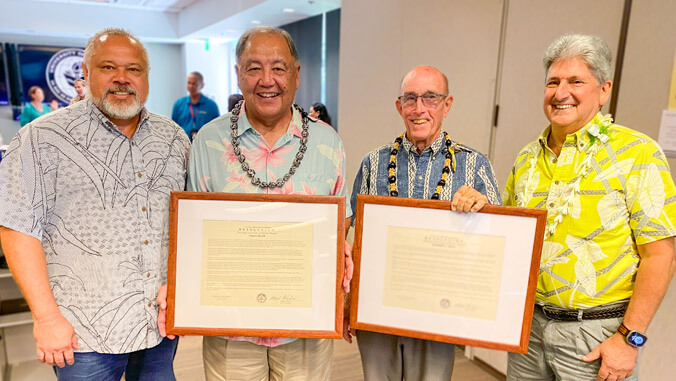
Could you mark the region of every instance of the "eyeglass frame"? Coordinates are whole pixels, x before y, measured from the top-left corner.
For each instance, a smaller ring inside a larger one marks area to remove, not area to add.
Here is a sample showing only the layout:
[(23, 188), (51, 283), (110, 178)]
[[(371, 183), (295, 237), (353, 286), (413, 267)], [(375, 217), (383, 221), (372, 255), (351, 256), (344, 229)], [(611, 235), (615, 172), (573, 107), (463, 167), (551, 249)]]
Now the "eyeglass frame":
[[(413, 93), (408, 93), (397, 97), (402, 107), (414, 107), (417, 103), (418, 99), (420, 99), (424, 106), (429, 107), (435, 107), (437, 106), (450, 96), (450, 94), (446, 94), (430, 92), (425, 92), (424, 94), (420, 95)], [(427, 95), (432, 95), (436, 96), (441, 97), (441, 100), (436, 103), (432, 105), (426, 104), (424, 96)], [(411, 95), (416, 97), (413, 104), (407, 106), (403, 98)]]

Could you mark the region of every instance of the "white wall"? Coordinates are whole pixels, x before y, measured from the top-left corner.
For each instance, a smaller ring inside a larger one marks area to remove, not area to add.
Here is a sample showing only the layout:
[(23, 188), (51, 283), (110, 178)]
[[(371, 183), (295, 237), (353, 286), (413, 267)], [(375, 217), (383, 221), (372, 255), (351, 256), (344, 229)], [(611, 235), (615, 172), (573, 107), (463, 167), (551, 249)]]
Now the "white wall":
[(185, 62), (182, 55), (182, 49), (180, 44), (169, 44), (147, 43), (145, 45), (148, 51), (151, 68), (149, 75), (149, 82), (150, 86), (148, 98), (146, 102), (146, 106), (149, 111), (169, 117), (171, 117), (172, 106), (176, 99), (184, 95), (186, 87)]
[[(425, 0), (425, 12), (420, 11), (421, 4), (400, 0), (372, 0), (367, 2), (356, 0), (343, 0), (341, 10), (339, 102), (340, 135), (344, 142), (347, 158), (347, 176), (350, 187), (362, 159), (367, 152), (391, 141), (405, 130), (403, 122), (395, 107), (395, 99), (400, 95), (400, 82), (403, 76), (414, 67), (422, 64), (435, 66), (448, 76), (450, 93), (454, 96), (454, 103), (442, 126), (453, 138), (483, 152), (488, 153), (499, 43), (503, 0), (481, 0), (472, 2), (461, 0)], [(377, 23), (372, 17), (377, 14)]]

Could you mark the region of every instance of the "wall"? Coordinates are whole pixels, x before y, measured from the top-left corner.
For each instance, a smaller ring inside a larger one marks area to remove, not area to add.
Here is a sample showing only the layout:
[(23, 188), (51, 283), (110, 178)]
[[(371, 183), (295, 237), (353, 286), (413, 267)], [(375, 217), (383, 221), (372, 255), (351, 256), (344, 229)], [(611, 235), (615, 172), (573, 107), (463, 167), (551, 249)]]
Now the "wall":
[[(676, 2), (663, 0), (633, 1), (622, 78), (619, 89), (616, 118), (619, 123), (645, 133), (657, 140), (662, 110), (667, 108), (669, 90), (676, 46), (676, 24), (673, 19), (676, 14)], [(641, 357), (639, 366), (641, 380), (662, 380), (673, 379), (676, 372), (676, 348), (673, 344), (676, 340), (676, 282), (672, 281), (669, 289), (647, 333), (649, 339)], [(676, 159), (670, 157), (669, 162), (673, 179), (676, 167)]]
[(186, 92), (185, 62), (182, 56), (181, 45), (177, 44), (169, 44), (147, 43), (145, 45), (148, 51), (151, 67), (149, 75), (149, 82), (150, 86), (148, 98), (146, 102), (146, 106), (149, 111), (170, 117), (174, 101)]
[(395, 107), (395, 99), (400, 95), (400, 80), (414, 66), (423, 64), (437, 67), (448, 76), (450, 92), (454, 97), (454, 103), (442, 126), (453, 138), (483, 152), (488, 152), (495, 86), (503, 0), (466, 1), (462, 0), (425, 0), (425, 12), (420, 11), (421, 4), (404, 1), (375, 0), (366, 2), (355, 0), (343, 0), (341, 12), (340, 65), (339, 78), (339, 117), (341, 121), (339, 132), (344, 142), (347, 158), (347, 176), (350, 187), (362, 159), (368, 151), (391, 141), (405, 130), (403, 122)]

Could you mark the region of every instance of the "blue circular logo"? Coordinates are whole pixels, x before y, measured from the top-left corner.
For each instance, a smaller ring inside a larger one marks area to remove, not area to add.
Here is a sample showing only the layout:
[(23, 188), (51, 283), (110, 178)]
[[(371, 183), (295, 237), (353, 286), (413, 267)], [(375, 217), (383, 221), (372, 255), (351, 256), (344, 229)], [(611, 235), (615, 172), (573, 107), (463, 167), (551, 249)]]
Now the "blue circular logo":
[(84, 54), (84, 50), (79, 48), (68, 48), (59, 51), (52, 56), (47, 64), (46, 75), (46, 79), (50, 90), (61, 102), (68, 103), (77, 93), (73, 86), (75, 80), (81, 78), (83, 74), (82, 65)]

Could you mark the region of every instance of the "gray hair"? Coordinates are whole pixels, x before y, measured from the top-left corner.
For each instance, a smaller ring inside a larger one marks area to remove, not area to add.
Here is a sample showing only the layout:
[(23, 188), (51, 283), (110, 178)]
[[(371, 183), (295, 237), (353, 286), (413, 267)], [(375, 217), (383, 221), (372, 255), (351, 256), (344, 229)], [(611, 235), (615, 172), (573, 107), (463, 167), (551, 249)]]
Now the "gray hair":
[(74, 86), (79, 82), (82, 83), (83, 86), (86, 86), (86, 83), (84, 79), (82, 78), (77, 78), (79, 79), (75, 79), (73, 83), (73, 87)]
[(543, 60), (546, 73), (554, 62), (559, 59), (578, 57), (582, 58), (586, 62), (599, 85), (600, 85), (611, 79), (611, 66), (612, 54), (606, 42), (598, 36), (577, 34), (567, 34), (559, 37), (546, 49)]
[(280, 35), (285, 38), (290, 52), (296, 63), (298, 62), (298, 54), (294, 43), (291, 37), (288, 32), (280, 28), (272, 26), (259, 26), (248, 29), (240, 38), (236, 46), (236, 58), (238, 62), (242, 55), (245, 48), (246, 44), (251, 37), (255, 35), (271, 33)]
[(105, 40), (109, 36), (127, 37), (133, 45), (134, 43), (141, 49), (143, 61), (144, 59), (148, 72), (150, 69), (150, 65), (147, 51), (144, 45), (140, 41), (139, 39), (129, 32), (120, 28), (106, 28), (93, 35), (88, 41), (85, 50), (83, 64), (89, 71), (90, 69), (91, 58), (99, 44)]

